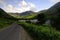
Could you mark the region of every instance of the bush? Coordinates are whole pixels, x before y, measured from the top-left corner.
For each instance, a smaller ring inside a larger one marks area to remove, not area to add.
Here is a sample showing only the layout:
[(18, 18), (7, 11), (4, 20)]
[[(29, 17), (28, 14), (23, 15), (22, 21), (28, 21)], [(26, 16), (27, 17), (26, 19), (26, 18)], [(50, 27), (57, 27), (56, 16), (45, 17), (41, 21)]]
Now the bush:
[(33, 40), (60, 40), (60, 32), (58, 31), (57, 31), (51, 27), (44, 25), (40, 26), (36, 25), (23, 22), (19, 22), (17, 23), (23, 27), (23, 28), (27, 30), (30, 35), (35, 39)]

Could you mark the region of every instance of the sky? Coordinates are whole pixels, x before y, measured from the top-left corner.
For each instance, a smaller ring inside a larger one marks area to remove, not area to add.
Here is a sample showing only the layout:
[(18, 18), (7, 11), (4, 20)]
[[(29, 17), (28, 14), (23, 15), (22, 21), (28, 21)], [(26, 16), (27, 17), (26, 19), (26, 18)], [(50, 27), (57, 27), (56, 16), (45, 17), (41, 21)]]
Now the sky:
[(60, 2), (60, 0), (0, 0), (0, 8), (1, 8), (7, 12), (19, 13), (27, 11), (35, 11), (35, 12), (43, 10), (48, 9), (52, 6), (58, 2)]

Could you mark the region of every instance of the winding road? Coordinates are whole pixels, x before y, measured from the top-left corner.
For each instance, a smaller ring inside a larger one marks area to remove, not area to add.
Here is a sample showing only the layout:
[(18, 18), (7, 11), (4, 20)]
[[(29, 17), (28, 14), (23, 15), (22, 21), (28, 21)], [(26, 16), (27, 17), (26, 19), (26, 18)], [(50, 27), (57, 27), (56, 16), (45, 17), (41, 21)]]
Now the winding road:
[(16, 24), (16, 22), (12, 24), (8, 27), (3, 30), (0, 30), (0, 40), (33, 40), (29, 34), (24, 30), (25, 29), (20, 26), (21, 25)]

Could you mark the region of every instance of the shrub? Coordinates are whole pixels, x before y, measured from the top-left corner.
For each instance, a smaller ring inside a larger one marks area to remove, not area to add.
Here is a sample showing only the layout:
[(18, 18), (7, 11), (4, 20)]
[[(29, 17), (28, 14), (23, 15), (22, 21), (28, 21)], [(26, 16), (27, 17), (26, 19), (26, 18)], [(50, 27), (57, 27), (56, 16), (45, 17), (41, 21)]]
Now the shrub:
[(27, 30), (27, 31), (34, 39), (35, 40), (60, 40), (60, 32), (56, 30), (51, 27), (44, 25), (40, 26), (36, 25), (23, 22), (19, 22), (17, 23), (23, 27), (23, 28)]

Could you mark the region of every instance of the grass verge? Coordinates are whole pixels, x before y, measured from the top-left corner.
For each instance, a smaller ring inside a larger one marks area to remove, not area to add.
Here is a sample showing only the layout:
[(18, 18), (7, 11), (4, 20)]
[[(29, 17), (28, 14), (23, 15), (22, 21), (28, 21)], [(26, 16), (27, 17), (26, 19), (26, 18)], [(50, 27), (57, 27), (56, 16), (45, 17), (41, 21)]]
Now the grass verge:
[(15, 21), (13, 20), (4, 18), (0, 18), (0, 29), (4, 28), (13, 23)]
[(26, 31), (27, 29), (27, 31), (34, 39), (35, 40), (60, 40), (60, 31), (58, 31), (51, 27), (44, 25), (39, 26), (37, 25), (31, 24), (24, 22), (17, 22), (18, 24), (22, 26)]

